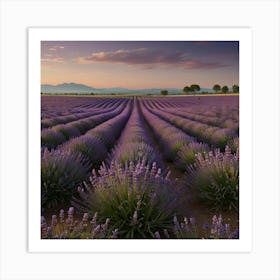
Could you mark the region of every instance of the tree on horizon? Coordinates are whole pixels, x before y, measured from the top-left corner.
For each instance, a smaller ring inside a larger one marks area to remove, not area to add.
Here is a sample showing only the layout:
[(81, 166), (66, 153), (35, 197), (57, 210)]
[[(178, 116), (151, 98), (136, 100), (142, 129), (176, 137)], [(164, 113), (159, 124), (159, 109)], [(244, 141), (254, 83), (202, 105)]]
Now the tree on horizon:
[(200, 91), (200, 86), (196, 84), (193, 84), (189, 87), (191, 88), (191, 92), (192, 92), (196, 93), (196, 91)]
[(228, 86), (223, 86), (222, 88), (222, 92), (225, 93), (227, 93), (229, 90)]
[(221, 86), (219, 84), (215, 84), (213, 87), (213, 89), (216, 93), (220, 91), (221, 90)]
[(235, 85), (232, 86), (232, 89), (233, 93), (239, 93), (239, 86), (235, 84)]
[(166, 90), (161, 90), (160, 94), (161, 92), (161, 95), (168, 95), (168, 91)]

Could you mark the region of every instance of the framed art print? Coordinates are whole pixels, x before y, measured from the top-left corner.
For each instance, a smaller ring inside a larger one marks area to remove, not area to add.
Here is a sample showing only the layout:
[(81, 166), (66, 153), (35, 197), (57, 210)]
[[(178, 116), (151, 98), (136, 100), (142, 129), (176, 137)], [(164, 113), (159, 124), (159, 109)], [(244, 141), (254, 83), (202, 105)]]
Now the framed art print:
[(236, 280), (280, 280), (279, 204), (279, 122), (280, 118), (279, 73), (279, 33), (280, 3), (276, 0), (206, 0), (92, 1), (0, 0), (0, 269), (0, 279), (11, 280), (19, 279), (38, 280), (64, 279), (71, 280), (133, 280), (155, 279)]
[(29, 42), (29, 252), (248, 252), (251, 248), (251, 225), (252, 153), (250, 144), (252, 140), (251, 41), (251, 30), (247, 28), (165, 28), (30, 28), (28, 32)]

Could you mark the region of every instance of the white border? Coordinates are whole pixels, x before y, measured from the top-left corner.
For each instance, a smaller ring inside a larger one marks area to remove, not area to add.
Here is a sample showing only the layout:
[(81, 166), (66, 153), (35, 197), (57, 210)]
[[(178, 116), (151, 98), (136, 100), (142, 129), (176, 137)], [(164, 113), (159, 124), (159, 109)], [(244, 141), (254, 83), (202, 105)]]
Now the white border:
[[(247, 28), (173, 28), (166, 27), (162, 28), (29, 28), (29, 127), (29, 147), (28, 151), (29, 161), (29, 235), (28, 244), (29, 252), (249, 252), (252, 247), (252, 204), (252, 150), (251, 146), (252, 140), (252, 98), (251, 81), (252, 61), (251, 30)], [(197, 40), (202, 41), (207, 40), (240, 41), (240, 146), (241, 153), (240, 168), (240, 240), (40, 240), (40, 93), (40, 41), (57, 41), (71, 40), (76, 41), (105, 40), (109, 41), (128, 40)]]

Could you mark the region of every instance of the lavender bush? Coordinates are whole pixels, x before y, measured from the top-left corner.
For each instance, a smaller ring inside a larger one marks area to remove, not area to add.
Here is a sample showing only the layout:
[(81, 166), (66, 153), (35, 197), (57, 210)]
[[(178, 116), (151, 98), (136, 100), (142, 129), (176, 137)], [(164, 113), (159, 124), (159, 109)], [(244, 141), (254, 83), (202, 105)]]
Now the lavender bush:
[(41, 201), (42, 207), (46, 208), (50, 208), (55, 207), (60, 203), (65, 202), (69, 203), (72, 196), (76, 191), (76, 186), (80, 184), (87, 176), (89, 167), (87, 165), (81, 155), (67, 151), (63, 151), (59, 150), (49, 152), (47, 149), (43, 149), (41, 155)]
[(49, 128), (41, 131), (41, 146), (44, 147), (48, 148), (50, 150), (56, 148), (59, 144), (64, 142), (66, 140), (64, 136), (61, 132), (53, 130)]
[(228, 142), (227, 146), (228, 145), (233, 153), (236, 153), (239, 149), (239, 137), (236, 137), (232, 139)]
[(61, 124), (63, 125), (57, 125), (53, 127), (53, 131), (59, 132), (62, 133), (65, 138), (65, 140), (67, 140), (73, 137), (77, 137), (81, 135), (81, 133), (79, 129), (71, 125), (65, 124)]
[(69, 153), (80, 153), (87, 162), (90, 163), (91, 168), (98, 168), (106, 156), (107, 152), (107, 148), (104, 145), (99, 139), (85, 135), (86, 136), (78, 137), (80, 138), (75, 138), (66, 143), (62, 148), (64, 150), (69, 151)]
[(214, 152), (204, 153), (203, 155), (199, 153), (194, 165), (188, 167), (188, 174), (186, 182), (194, 198), (203, 202), (216, 211), (219, 210), (231, 210), (238, 211), (239, 203), (239, 158), (238, 149), (236, 154), (232, 155), (230, 149), (227, 145), (226, 148), (225, 153), (221, 153), (218, 149)]
[(177, 239), (239, 239), (239, 228), (232, 230), (229, 223), (224, 223), (221, 215), (218, 216), (214, 215), (210, 224), (206, 222), (201, 225), (197, 224), (196, 219), (193, 217), (188, 218), (184, 217), (182, 221), (179, 221), (176, 215), (173, 218), (173, 227), (171, 233), (166, 229), (163, 230), (163, 232), (154, 232), (154, 238), (159, 239), (168, 239), (172, 238)]
[(183, 171), (186, 171), (187, 167), (195, 163), (198, 153), (202, 153), (210, 150), (207, 144), (199, 143), (195, 142), (191, 142), (180, 149), (177, 155), (177, 157), (175, 161), (175, 164), (177, 168)]
[(90, 179), (91, 184), (85, 184), (85, 188), (80, 190), (81, 201), (74, 202), (81, 210), (85, 210), (90, 213), (98, 212), (101, 219), (105, 219), (110, 217), (110, 222), (113, 228), (117, 228), (121, 238), (151, 238), (154, 232), (165, 229), (170, 229), (172, 226), (172, 217), (180, 205), (183, 202), (181, 189), (168, 179), (169, 174), (163, 176), (160, 169), (157, 169), (155, 162), (152, 167), (147, 166), (144, 161), (136, 163), (136, 165), (132, 162), (123, 168), (119, 163), (112, 162), (110, 167), (106, 168), (104, 164), (96, 175), (95, 171)]
[(158, 156), (153, 147), (143, 142), (138, 142), (133, 143), (127, 143), (123, 145), (119, 146), (116, 147), (113, 156), (114, 160), (119, 163), (123, 166), (125, 166), (125, 163), (130, 162), (132, 161), (135, 165), (140, 159), (140, 162), (143, 158), (148, 164), (152, 164), (154, 162), (158, 162)]

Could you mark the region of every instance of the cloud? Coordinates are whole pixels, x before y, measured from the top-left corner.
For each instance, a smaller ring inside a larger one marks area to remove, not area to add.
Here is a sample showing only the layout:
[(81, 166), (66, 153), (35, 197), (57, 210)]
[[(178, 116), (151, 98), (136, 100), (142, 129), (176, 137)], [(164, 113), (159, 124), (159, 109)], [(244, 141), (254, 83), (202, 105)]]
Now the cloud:
[(197, 60), (191, 59), (187, 53), (179, 51), (171, 52), (167, 52), (163, 50), (143, 48), (137, 48), (139, 49), (125, 50), (119, 50), (107, 52), (93, 52), (90, 56), (84, 57), (79, 57), (77, 60), (78, 63), (85, 64), (100, 62), (119, 63), (131, 65), (141, 65), (145, 67), (145, 69), (149, 69), (153, 68), (157, 66), (180, 66), (187, 69), (211, 69), (223, 67), (228, 66), (222, 64), (218, 62), (208, 62)]
[(43, 58), (42, 57), (41, 62), (47, 62), (60, 63), (64, 63), (64, 58), (60, 57), (55, 57), (57, 58)]
[(48, 49), (50, 51), (55, 51), (59, 49), (63, 49), (66, 47), (62, 46), (54, 46)]
[(184, 67), (188, 69), (213, 69), (217, 68), (226, 67), (227, 65), (219, 63), (220, 62), (205, 62), (197, 60), (188, 60), (183, 63)]

